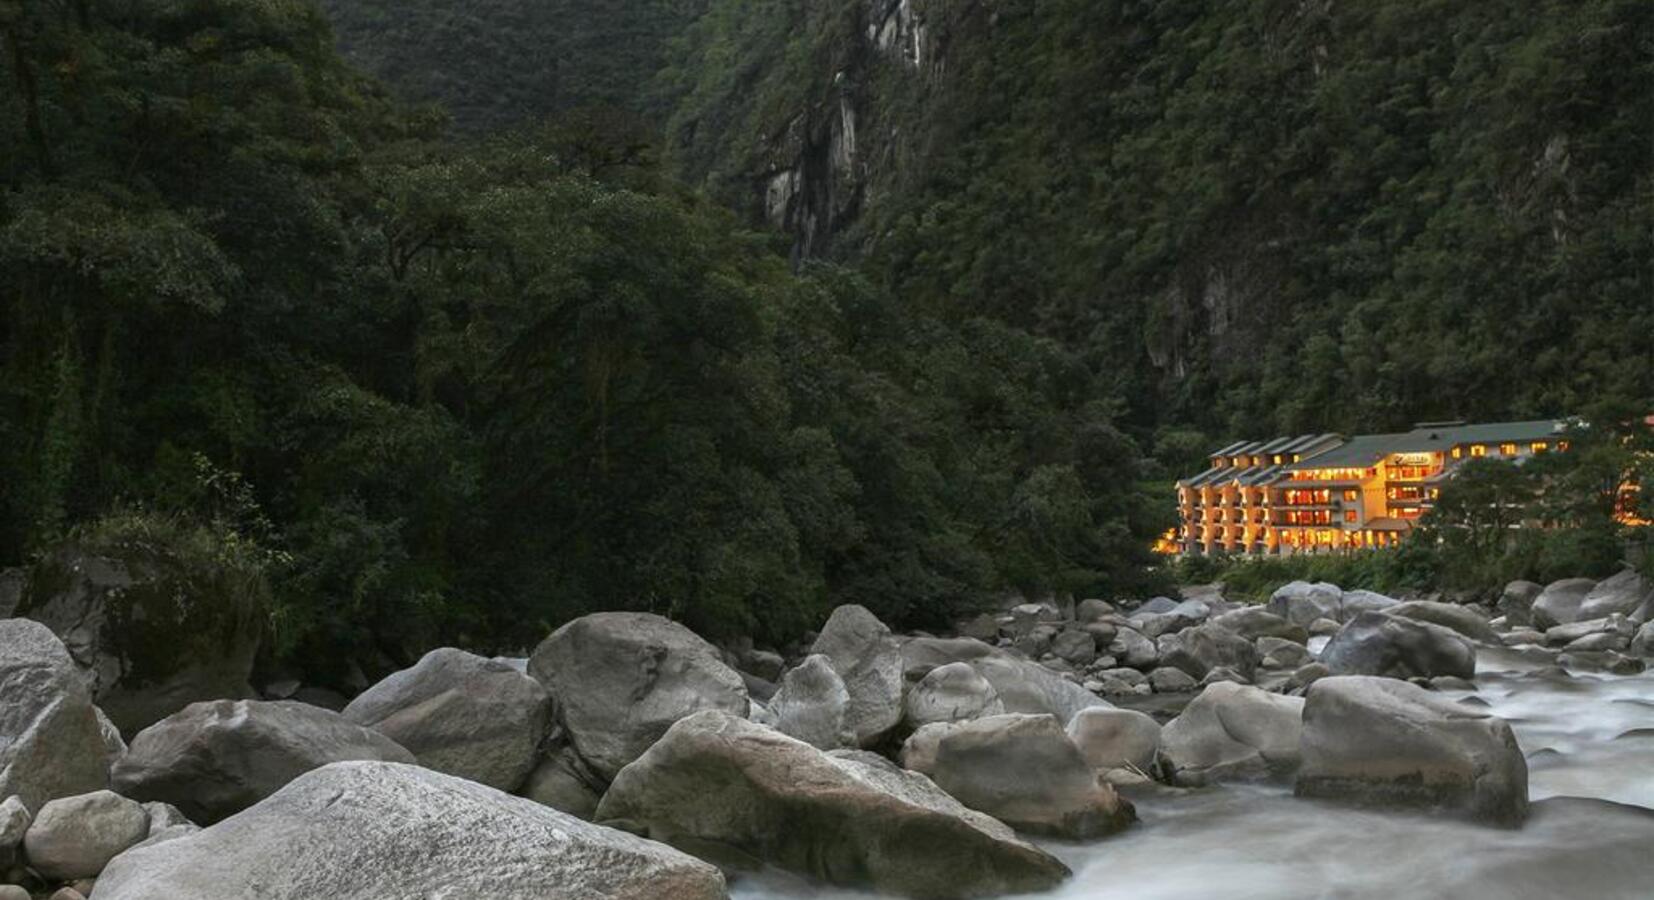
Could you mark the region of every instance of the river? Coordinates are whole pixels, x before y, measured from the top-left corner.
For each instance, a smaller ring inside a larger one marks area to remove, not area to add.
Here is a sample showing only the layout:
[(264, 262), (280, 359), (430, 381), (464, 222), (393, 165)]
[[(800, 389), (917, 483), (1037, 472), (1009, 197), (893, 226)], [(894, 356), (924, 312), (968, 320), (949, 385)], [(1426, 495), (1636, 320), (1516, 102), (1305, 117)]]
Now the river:
[[(1437, 898), (1643, 900), (1654, 898), (1654, 675), (1559, 674), (1542, 654), (1483, 648), (1479, 655), (1477, 690), (1452, 693), (1510, 720), (1529, 762), (1532, 814), (1521, 830), (1500, 830), (1421, 813), (1371, 811), (1293, 798), (1289, 787), (1242, 785), (1190, 791), (1159, 789), (1133, 796), (1141, 821), (1122, 836), (1087, 845), (1040, 842), (1074, 869), (1074, 877), (1042, 900), (1262, 900), (1266, 898)], [(783, 876), (771, 875), (735, 883), (734, 900), (865, 900), (876, 895), (808, 886)]]

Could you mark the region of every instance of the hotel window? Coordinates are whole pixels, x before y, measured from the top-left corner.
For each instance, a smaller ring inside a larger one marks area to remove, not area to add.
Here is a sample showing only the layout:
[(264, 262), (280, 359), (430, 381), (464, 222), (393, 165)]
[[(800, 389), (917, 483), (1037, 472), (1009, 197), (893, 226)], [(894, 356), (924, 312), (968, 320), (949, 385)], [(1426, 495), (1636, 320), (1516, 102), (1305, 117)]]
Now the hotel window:
[(1548, 442), (1542, 441), (1534, 441), (1530, 446), (1531, 452), (1536, 453), (1546, 452), (1549, 448)]
[(1344, 491), (1344, 500), (1348, 502), (1353, 502), (1359, 499), (1359, 491), (1352, 489), (1348, 489)]
[(1451, 451), (1451, 457), (1454, 459), (1461, 459), (1463, 455), (1463, 446), (1454, 446)]
[(1354, 510), (1349, 510), (1344, 513), (1344, 521), (1347, 523), (1353, 523), (1357, 522), (1357, 512)]
[(1563, 441), (1559, 441), (1556, 448), (1560, 451), (1566, 451), (1569, 449), (1570, 443), (1565, 440)]
[(1516, 444), (1511, 442), (1507, 442), (1500, 445), (1500, 453), (1505, 456), (1514, 456), (1518, 454), (1518, 449)]
[(1470, 446), (1470, 455), (1475, 458), (1485, 457), (1487, 449), (1485, 445), (1475, 444)]

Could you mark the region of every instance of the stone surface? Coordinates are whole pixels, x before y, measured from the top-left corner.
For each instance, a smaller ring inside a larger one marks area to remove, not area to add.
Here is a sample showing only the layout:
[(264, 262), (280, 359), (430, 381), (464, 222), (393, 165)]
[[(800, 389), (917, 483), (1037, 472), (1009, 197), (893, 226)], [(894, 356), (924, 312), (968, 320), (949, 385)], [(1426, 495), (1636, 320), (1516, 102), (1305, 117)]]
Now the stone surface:
[(17, 795), (30, 810), (38, 810), (48, 800), (97, 790), (109, 786), (105, 739), (88, 689), (62, 642), (44, 624), (24, 619), (0, 619), (0, 686), (4, 686), (0, 708), (0, 797)]
[(931, 723), (960, 721), (1004, 713), (1003, 705), (992, 684), (967, 662), (955, 662), (935, 668), (909, 689), (904, 700), (907, 724), (914, 730)]
[(1339, 586), (1324, 582), (1311, 583), (1302, 581), (1293, 581), (1277, 589), (1267, 603), (1267, 611), (1293, 624), (1306, 626), (1318, 618), (1338, 619), (1343, 593)]
[(536, 648), (529, 662), (529, 674), (548, 688), (554, 699), (557, 723), (566, 731), (576, 751), (602, 779), (610, 779), (657, 740), (675, 721), (707, 708), (746, 716), (750, 699), (741, 676), (723, 662), (715, 647), (684, 627), (659, 616), (645, 613), (607, 612), (580, 617), (559, 628)]
[(138, 803), (105, 789), (81, 795), (54, 799), (43, 806), (26, 833), (24, 845), (30, 866), (47, 879), (58, 882), (98, 876), (110, 860), (148, 836), (149, 817)]
[(909, 638), (901, 647), (904, 676), (909, 683), (916, 683), (937, 667), (952, 662), (966, 662), (994, 687), (1005, 713), (1049, 713), (1065, 723), (1080, 709), (1110, 705), (1103, 699), (1041, 665), (974, 640), (928, 638)]
[(1056, 656), (1074, 665), (1083, 667), (1091, 664), (1097, 657), (1096, 639), (1091, 633), (1078, 629), (1071, 629), (1060, 632), (1052, 641), (1051, 652)]
[(1091, 598), (1083, 600), (1076, 607), (1076, 620), (1081, 623), (1090, 623), (1098, 621), (1104, 617), (1115, 612), (1114, 606), (1100, 599)]
[(1308, 636), (1304, 625), (1290, 623), (1283, 617), (1258, 606), (1245, 606), (1212, 618), (1209, 623), (1229, 630), (1249, 640), (1255, 641), (1264, 637), (1269, 637), (1304, 644)]
[(900, 722), (902, 714), (902, 659), (900, 645), (888, 628), (863, 606), (845, 605), (835, 608), (810, 651), (825, 656), (843, 680), (850, 698), (846, 719), (860, 746), (867, 747), (877, 743)]
[(16, 614), (42, 622), (60, 636), (79, 666), (89, 674), (93, 699), (123, 732), (130, 734), (195, 701), (256, 696), (247, 681), (260, 643), (258, 605), (263, 601), (233, 579), (216, 579), (163, 551), (135, 550), (118, 558), (70, 546), (59, 548), (31, 566)]
[(1338, 621), (1347, 622), (1364, 612), (1384, 611), (1388, 612), (1400, 605), (1400, 601), (1382, 594), (1365, 590), (1352, 590), (1344, 592), (1340, 600)]
[(1298, 766), (1303, 699), (1270, 693), (1258, 688), (1228, 682), (1209, 685), (1161, 730), (1159, 756), (1163, 772), (1172, 784), (1195, 786), (1227, 781), (1249, 781), (1288, 778)]
[(553, 748), (533, 769), (518, 791), (525, 798), (584, 820), (591, 820), (601, 796), (598, 778), (588, 770), (571, 747), (563, 745)]
[(956, 724), (940, 736), (930, 776), (938, 786), (966, 806), (984, 812), (1021, 831), (1070, 839), (1091, 839), (1125, 828), (1135, 818), (1133, 808), (1106, 783), (1100, 783), (1093, 769), (1057, 720), (1051, 716), (1006, 714)]
[(1159, 661), (1163, 666), (1173, 666), (1182, 670), (1197, 680), (1203, 678), (1214, 667), (1227, 667), (1250, 679), (1255, 673), (1258, 657), (1257, 650), (1251, 642), (1237, 634), (1217, 625), (1208, 624), (1186, 629), (1174, 635), (1163, 636), (1158, 643)]
[(1544, 642), (1552, 646), (1566, 645), (1588, 636), (1606, 634), (1618, 636), (1628, 641), (1635, 634), (1635, 626), (1622, 615), (1616, 614), (1603, 618), (1577, 621), (1553, 627), (1545, 631)]
[(1303, 643), (1271, 636), (1258, 637), (1255, 646), (1261, 658), (1260, 665), (1266, 668), (1287, 668), (1294, 669), (1313, 661), (1314, 657)]
[(482, 785), (415, 766), (349, 761), (308, 772), (250, 810), (195, 834), (129, 851), (111, 864), (97, 883), (97, 900), (220, 900), (237, 897), (384, 900), (388, 898), (468, 898), (531, 897), (552, 900), (631, 900), (656, 897), (719, 900), (725, 896), (724, 879), (715, 868), (660, 844), (589, 823)]
[(1602, 618), (1615, 614), (1631, 617), (1654, 598), (1654, 583), (1642, 577), (1634, 569), (1626, 569), (1598, 583), (1582, 599), (1576, 614), (1579, 620)]
[(1199, 684), (1187, 671), (1170, 666), (1161, 666), (1149, 672), (1146, 679), (1155, 693), (1185, 693), (1193, 691)]
[(151, 801), (141, 804), (145, 812), (148, 823), (148, 835), (152, 836), (158, 832), (177, 826), (193, 824), (183, 812), (170, 804), (157, 801)]
[(1365, 612), (1356, 616), (1335, 635), (1320, 654), (1320, 659), (1334, 675), (1378, 675), (1396, 678), (1425, 677), (1452, 675), (1474, 678), (1476, 652), (1470, 641), (1457, 633), (1441, 626), (1377, 612)]
[(1654, 620), (1641, 625), (1631, 641), (1629, 648), (1631, 653), (1642, 656), (1654, 656)]
[(1533, 603), (1544, 590), (1543, 586), (1529, 581), (1518, 580), (1508, 583), (1503, 590), (1496, 606), (1497, 610), (1504, 616), (1509, 624), (1515, 626), (1524, 626), (1531, 623), (1531, 608)]
[(413, 755), (389, 738), (330, 711), (294, 701), (223, 701), (195, 703), (140, 732), (111, 776), (115, 790), (133, 799), (170, 802), (193, 821), (207, 825), (254, 805), (306, 771), (346, 759), (415, 763)]
[(1160, 657), (1155, 642), (1134, 629), (1128, 628), (1120, 628), (1106, 649), (1108, 654), (1116, 659), (1124, 666), (1145, 670), (1154, 667)]
[[(598, 820), (685, 848), (732, 868), (749, 869), (768, 864), (825, 882), (923, 898), (972, 897), (1050, 889), (1068, 875), (1065, 865), (1020, 839), (1004, 824), (966, 808), (922, 776), (903, 771), (870, 754), (847, 750), (828, 754), (765, 727), (718, 712), (704, 712), (681, 721), (615, 780), (598, 809)], [(966, 726), (934, 725), (926, 728), (945, 730)]]
[(1151, 716), (1135, 710), (1096, 708), (1082, 711), (1075, 716), (1066, 729), (1068, 735), (1090, 767), (1099, 774), (1115, 769), (1126, 768), (1145, 773), (1152, 769), (1160, 741), (1161, 727)]
[(20, 886), (16, 885), (5, 884), (0, 886), (0, 900), (32, 900), (32, 896), (28, 890)]
[(392, 674), (357, 697), (343, 711), (344, 718), (382, 733), (410, 751), (422, 766), (508, 791), (516, 789), (535, 765), (551, 714), (551, 696), (540, 683), (511, 667), (452, 647), (430, 651), (411, 668)]
[(776, 720), (773, 727), (785, 734), (824, 750), (836, 749), (856, 745), (857, 736), (849, 723), (850, 696), (844, 682), (827, 657), (813, 653), (796, 667), (783, 674), (780, 688), (769, 705)]
[(1388, 678), (1345, 676), (1320, 679), (1309, 688), (1303, 714), (1302, 761), (1296, 784), (1297, 794), (1381, 805), (1440, 807), (1461, 812), (1481, 821), (1508, 826), (1520, 825), (1528, 812), (1526, 761), (1507, 722), (1473, 708), (1447, 700), (1415, 685)]
[(1141, 612), (1131, 619), (1134, 627), (1146, 637), (1152, 639), (1164, 634), (1175, 633), (1206, 621), (1211, 612), (1210, 607), (1201, 601), (1193, 600), (1185, 600), (1162, 612)]
[(1585, 577), (1560, 580), (1547, 585), (1533, 602), (1530, 609), (1530, 621), (1537, 628), (1542, 630), (1577, 621), (1584, 598), (1595, 588), (1596, 582)]
[(0, 802), (0, 857), (20, 845), (33, 818), (31, 812), (19, 796), (13, 795)]
[(1420, 600), (1400, 603), (1385, 610), (1389, 614), (1431, 623), (1448, 628), (1471, 640), (1493, 645), (1500, 644), (1498, 636), (1485, 618), (1469, 608), (1461, 605)]

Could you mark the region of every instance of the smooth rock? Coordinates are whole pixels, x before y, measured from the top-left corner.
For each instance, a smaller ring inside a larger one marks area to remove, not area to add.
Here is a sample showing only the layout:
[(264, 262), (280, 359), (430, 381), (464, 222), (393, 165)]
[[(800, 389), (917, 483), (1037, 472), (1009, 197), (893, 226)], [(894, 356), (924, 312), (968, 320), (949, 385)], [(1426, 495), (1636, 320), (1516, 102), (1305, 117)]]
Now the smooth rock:
[(1161, 732), (1159, 759), (1163, 770), (1172, 784), (1196, 786), (1226, 781), (1252, 781), (1289, 777), (1298, 765), (1303, 699), (1269, 693), (1259, 688), (1231, 683), (1218, 683), (1207, 686)]
[(1175, 633), (1206, 621), (1212, 612), (1206, 603), (1194, 600), (1186, 600), (1162, 612), (1141, 612), (1132, 618), (1133, 626), (1146, 637), (1152, 639), (1164, 634)]
[(1519, 825), (1527, 815), (1527, 765), (1508, 723), (1471, 707), (1449, 701), (1415, 685), (1393, 679), (1364, 676), (1322, 678), (1309, 688), (1303, 714), (1302, 763), (1296, 784), (1296, 794), (1380, 805), (1439, 807), (1461, 812), (1481, 821), (1508, 826)]
[(1577, 621), (1580, 617), (1580, 608), (1585, 598), (1596, 586), (1595, 580), (1584, 578), (1562, 579), (1547, 585), (1530, 607), (1530, 620), (1535, 627), (1542, 630)]
[(1185, 693), (1194, 691), (1198, 685), (1195, 679), (1185, 671), (1171, 666), (1161, 666), (1148, 673), (1147, 680), (1154, 692), (1159, 693)]
[(1112, 614), (1116, 611), (1112, 605), (1100, 599), (1091, 598), (1082, 600), (1076, 607), (1076, 620), (1081, 623), (1090, 623), (1097, 622), (1105, 616)]
[(98, 880), (97, 900), (225, 900), (231, 898), (382, 900), (389, 898), (463, 898), (529, 897), (553, 900), (632, 900), (657, 897), (690, 900), (723, 900), (725, 880), (715, 868), (671, 848), (596, 825), (476, 783), (415, 766), (376, 762), (336, 763), (305, 774), (253, 808), (195, 834), (131, 850), (115, 860)]
[(824, 655), (843, 680), (850, 698), (846, 719), (860, 747), (873, 746), (900, 722), (902, 713), (903, 664), (900, 645), (888, 628), (863, 606), (841, 605), (833, 611), (812, 648), (811, 653)]
[(1581, 600), (1577, 613), (1579, 620), (1602, 618), (1616, 614), (1629, 617), (1633, 616), (1646, 604), (1654, 600), (1654, 582), (1644, 578), (1633, 569), (1627, 568), (1595, 585)]
[(1294, 669), (1313, 661), (1314, 657), (1302, 643), (1271, 636), (1264, 636), (1257, 639), (1255, 648), (1261, 657), (1260, 665), (1266, 668), (1285, 668)]
[(551, 696), (539, 682), (509, 666), (452, 647), (430, 651), (411, 668), (394, 673), (359, 696), (342, 711), (346, 719), (384, 734), (413, 754), (422, 766), (508, 791), (516, 789), (534, 767), (551, 715)]
[(525, 798), (584, 820), (592, 819), (601, 796), (600, 779), (588, 769), (571, 747), (561, 744), (555, 747), (535, 766), (517, 793)]
[(1336, 585), (1324, 582), (1311, 583), (1302, 581), (1293, 581), (1277, 589), (1271, 596), (1266, 607), (1267, 611), (1293, 624), (1306, 626), (1318, 618), (1338, 619), (1344, 592)]
[(1511, 626), (1525, 626), (1531, 624), (1531, 606), (1543, 591), (1544, 587), (1533, 582), (1519, 580), (1508, 583), (1503, 590), (1495, 608), (1504, 616)]
[(1159, 662), (1164, 666), (1173, 666), (1182, 670), (1197, 680), (1205, 677), (1215, 667), (1227, 667), (1251, 679), (1255, 673), (1258, 657), (1257, 650), (1251, 642), (1237, 634), (1215, 625), (1207, 624), (1186, 629), (1174, 635), (1163, 635), (1158, 644)]
[(1107, 648), (1107, 654), (1117, 659), (1123, 666), (1140, 669), (1153, 668), (1158, 661), (1159, 655), (1155, 642), (1134, 629), (1128, 628), (1120, 628)]
[(1096, 639), (1087, 631), (1076, 629), (1061, 631), (1052, 641), (1051, 652), (1056, 656), (1074, 665), (1083, 667), (1091, 664), (1097, 657)]
[(1589, 635), (1605, 633), (1623, 636), (1628, 642), (1635, 632), (1635, 626), (1623, 616), (1616, 614), (1608, 617), (1589, 620), (1581, 620), (1548, 629), (1545, 633), (1545, 643), (1552, 645), (1565, 645)]
[(909, 726), (916, 729), (932, 723), (960, 721), (1004, 713), (1004, 708), (993, 685), (967, 662), (955, 662), (935, 668), (908, 691), (905, 699), (906, 719)]
[(170, 804), (156, 801), (152, 801), (141, 804), (145, 812), (148, 824), (147, 829), (147, 835), (152, 836), (160, 831), (180, 825), (194, 825), (183, 812)]
[(30, 866), (47, 879), (61, 882), (98, 876), (113, 858), (148, 836), (148, 816), (139, 804), (105, 789), (86, 794), (55, 799), (45, 804), (28, 829), (23, 843)]
[(1388, 612), (1399, 606), (1401, 601), (1375, 592), (1364, 590), (1344, 591), (1340, 601), (1338, 619), (1342, 622), (1347, 622), (1364, 612), (1382, 611)]
[(721, 660), (716, 648), (676, 622), (648, 613), (607, 612), (587, 615), (563, 625), (541, 643), (530, 658), (529, 673), (550, 691), (554, 699), (556, 720), (567, 733), (576, 751), (602, 779), (610, 779), (657, 740), (675, 721), (707, 708), (743, 716), (749, 712), (749, 697), (742, 678)]
[(1048, 713), (1065, 723), (1080, 709), (1111, 705), (1101, 698), (1039, 664), (970, 639), (911, 638), (902, 644), (903, 671), (907, 681), (914, 684), (937, 667), (952, 662), (966, 662), (993, 686), (1005, 713)]
[(1485, 619), (1469, 608), (1461, 605), (1427, 601), (1407, 601), (1384, 610), (1389, 614), (1431, 623), (1448, 628), (1471, 640), (1493, 645), (1500, 644), (1499, 636)]
[(43, 624), (25, 619), (0, 619), (0, 683), (4, 689), (0, 710), (0, 797), (17, 795), (28, 809), (36, 810), (53, 798), (83, 794), (109, 786), (107, 750), (98, 715), (85, 681), (61, 641)]
[(1066, 729), (1068, 735), (1090, 767), (1099, 774), (1119, 768), (1127, 768), (1142, 772), (1151, 771), (1160, 742), (1161, 726), (1151, 717), (1137, 710), (1096, 708), (1082, 711), (1075, 716)]
[(1308, 634), (1303, 624), (1294, 624), (1260, 606), (1245, 606), (1210, 619), (1210, 623), (1231, 631), (1249, 640), (1255, 641), (1267, 637), (1293, 642), (1302, 645), (1307, 641)]
[(1356, 616), (1337, 633), (1320, 654), (1320, 660), (1336, 675), (1376, 675), (1399, 678), (1451, 675), (1474, 678), (1476, 652), (1470, 641), (1452, 630), (1426, 622), (1375, 612), (1365, 612)]
[(13, 795), (0, 802), (0, 856), (20, 845), (33, 819), (31, 812), (19, 796)]
[(337, 713), (295, 701), (222, 701), (195, 703), (140, 732), (111, 777), (116, 791), (137, 800), (170, 802), (196, 823), (209, 824), (254, 805), (303, 773), (341, 760), (378, 760), (414, 764), (414, 756), (388, 737), (349, 721)]
[[(720, 712), (708, 711), (682, 720), (615, 779), (598, 810), (598, 820), (696, 852), (733, 869), (752, 869), (768, 864), (825, 882), (921, 898), (976, 897), (1051, 889), (1068, 875), (1067, 868), (1045, 852), (1021, 840), (1005, 824), (966, 808), (923, 776), (903, 771), (873, 755), (851, 750), (828, 754), (772, 730)], [(930, 729), (958, 729), (969, 725), (932, 725)]]
[(850, 697), (845, 683), (826, 656), (812, 653), (801, 664), (783, 674), (781, 685), (769, 706), (776, 719), (774, 727), (785, 734), (824, 750), (856, 746), (857, 736), (849, 721)]

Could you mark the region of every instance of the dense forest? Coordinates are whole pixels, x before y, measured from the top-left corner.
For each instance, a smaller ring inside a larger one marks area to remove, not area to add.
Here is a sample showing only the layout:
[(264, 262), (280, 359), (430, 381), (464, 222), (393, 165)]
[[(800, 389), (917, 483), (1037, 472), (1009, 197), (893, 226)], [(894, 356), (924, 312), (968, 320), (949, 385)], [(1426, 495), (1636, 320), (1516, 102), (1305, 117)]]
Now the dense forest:
[(655, 2), (139, 0), (118, 4), (0, 0), (0, 567), (58, 544), (159, 547), (264, 586), (274, 652), (322, 667), (347, 657), (403, 664), (434, 641), (510, 649), (591, 608), (668, 612), (711, 636), (793, 637), (837, 603), (860, 601), (894, 624), (935, 628), (1007, 591), (1129, 593), (1159, 584), (1146, 547), (1172, 521), (1166, 483), (1222, 439), (1296, 430), (1381, 429), (1425, 418), (1586, 414), (1621, 422), (1654, 399), (1654, 9), (1637, 2), (1366, 3), (887, 0), (659, 0)]

